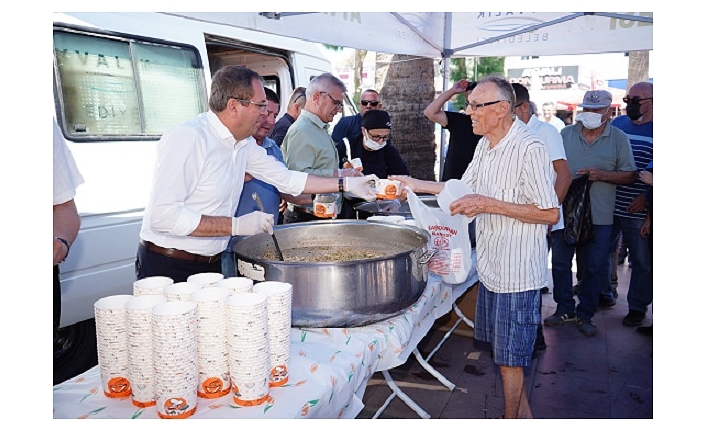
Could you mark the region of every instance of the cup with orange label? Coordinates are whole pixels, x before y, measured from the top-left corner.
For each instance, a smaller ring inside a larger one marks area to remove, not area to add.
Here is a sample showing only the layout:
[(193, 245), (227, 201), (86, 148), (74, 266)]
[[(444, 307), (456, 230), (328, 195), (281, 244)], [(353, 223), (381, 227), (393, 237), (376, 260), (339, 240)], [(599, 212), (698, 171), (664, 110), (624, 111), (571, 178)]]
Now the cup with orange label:
[(376, 183), (376, 195), (378, 199), (385, 200), (392, 200), (396, 199), (399, 195), (401, 190), (401, 185), (400, 181), (395, 180), (383, 179), (377, 179), (375, 185)]
[(321, 218), (336, 218), (338, 211), (338, 194), (332, 193), (326, 193), (322, 194), (317, 194), (314, 199), (313, 206), (315, 216)]
[(360, 158), (354, 158), (344, 163), (344, 168), (350, 169), (354, 169), (359, 171), (363, 171), (363, 166), (362, 162)]

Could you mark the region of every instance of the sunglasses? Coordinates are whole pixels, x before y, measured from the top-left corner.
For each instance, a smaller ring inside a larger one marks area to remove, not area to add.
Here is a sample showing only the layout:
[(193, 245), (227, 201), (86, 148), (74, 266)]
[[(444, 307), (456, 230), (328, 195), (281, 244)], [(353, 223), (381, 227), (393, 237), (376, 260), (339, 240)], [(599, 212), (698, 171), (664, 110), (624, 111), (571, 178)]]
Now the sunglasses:
[(369, 104), (373, 107), (377, 107), (380, 103), (379, 101), (375, 101), (361, 100), (360, 102), (362, 106), (368, 106)]
[(652, 97), (648, 98), (641, 98), (638, 96), (634, 97), (625, 97), (621, 100), (624, 100), (622, 101), (629, 104), (630, 103), (640, 104), (643, 101), (650, 100), (654, 99)]

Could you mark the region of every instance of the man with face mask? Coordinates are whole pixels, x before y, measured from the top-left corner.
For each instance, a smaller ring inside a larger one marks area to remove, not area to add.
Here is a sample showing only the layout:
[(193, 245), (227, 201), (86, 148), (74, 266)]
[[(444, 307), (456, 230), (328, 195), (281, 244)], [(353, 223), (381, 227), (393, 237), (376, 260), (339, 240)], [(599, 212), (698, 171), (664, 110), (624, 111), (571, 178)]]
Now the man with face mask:
[(361, 126), (361, 134), (350, 142), (351, 159), (360, 158), (363, 168), (363, 175), (374, 174), (381, 178), (386, 178), (390, 175), (409, 175), (409, 171), (398, 150), (389, 142), (391, 130), (391, 120), (389, 115), (386, 111), (378, 110), (372, 110), (363, 115)]
[(595, 236), (593, 240), (577, 248), (582, 252), (584, 269), (578, 294), (579, 304), (575, 303), (572, 290), (572, 260), (577, 247), (566, 243), (562, 229), (552, 232), (552, 274), (554, 283), (553, 298), (557, 305), (555, 313), (544, 320), (545, 327), (558, 326), (565, 322), (577, 320), (580, 332), (587, 337), (596, 335), (597, 329), (591, 320), (598, 308), (601, 289), (610, 281), (610, 241), (613, 222), (613, 210), (615, 206), (615, 192), (617, 184), (631, 184), (638, 178), (628, 136), (621, 130), (609, 124), (612, 94), (604, 90), (586, 91), (582, 105), (583, 111), (577, 115), (575, 124), (562, 129), (561, 134), (570, 171), (576, 177), (586, 174), (591, 182), (590, 195), (592, 218)]
[[(612, 237), (612, 246), (614, 250), (617, 248), (621, 232), (630, 254), (632, 266), (628, 296), (629, 313), (623, 318), (622, 323), (627, 326), (639, 326), (643, 320), (648, 307), (652, 302), (652, 264), (648, 239), (639, 233), (647, 215), (645, 200), (646, 184), (638, 180), (631, 184), (617, 186)], [(619, 116), (612, 121), (612, 125), (624, 131), (629, 137), (637, 171), (644, 171), (653, 158), (653, 84), (649, 82), (639, 82), (632, 86), (623, 100), (627, 104), (626, 115)]]

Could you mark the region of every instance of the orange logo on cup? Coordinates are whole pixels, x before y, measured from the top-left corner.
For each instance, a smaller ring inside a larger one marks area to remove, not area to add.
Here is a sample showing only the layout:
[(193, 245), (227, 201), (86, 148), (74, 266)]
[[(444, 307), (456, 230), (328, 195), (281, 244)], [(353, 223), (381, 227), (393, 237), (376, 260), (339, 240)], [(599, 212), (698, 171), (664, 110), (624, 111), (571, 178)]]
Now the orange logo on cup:
[(397, 187), (393, 184), (387, 184), (385, 188), (385, 195), (387, 199), (395, 199), (395, 198), (397, 194)]
[(109, 392), (104, 393), (107, 397), (116, 398), (125, 398), (130, 396), (132, 392), (130, 384), (128, 380), (124, 377), (114, 377), (109, 380), (108, 387)]
[(217, 398), (221, 396), (225, 395), (229, 392), (230, 388), (224, 388), (224, 383), (222, 379), (218, 377), (210, 377), (205, 380), (202, 385), (203, 391), (204, 392), (198, 391), (197, 394), (199, 397), (208, 399), (213, 398)]
[(322, 217), (325, 215), (326, 211), (326, 207), (323, 205), (317, 204), (315, 207), (315, 214), (320, 217)]
[(286, 365), (278, 365), (273, 367), (270, 374), (270, 379), (269, 386), (273, 387), (282, 386), (288, 382), (288, 373)]
[(195, 408), (189, 410), (189, 405), (186, 399), (179, 397), (175, 397), (166, 399), (163, 405), (165, 413), (165, 415), (158, 411), (158, 415), (162, 418), (171, 419), (169, 418), (180, 419), (186, 418), (190, 416), (195, 412)]

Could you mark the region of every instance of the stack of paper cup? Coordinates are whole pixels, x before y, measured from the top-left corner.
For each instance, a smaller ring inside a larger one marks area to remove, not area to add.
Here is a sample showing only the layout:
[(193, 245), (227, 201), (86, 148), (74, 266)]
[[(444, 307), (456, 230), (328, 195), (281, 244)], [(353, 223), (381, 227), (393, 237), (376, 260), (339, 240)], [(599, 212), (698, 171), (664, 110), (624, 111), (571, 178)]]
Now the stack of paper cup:
[(138, 280), (133, 283), (133, 296), (150, 295), (162, 295), (165, 287), (174, 283), (172, 278), (164, 276), (151, 276)]
[(180, 419), (189, 417), (195, 412), (197, 404), (197, 391), (198, 381), (196, 303), (189, 301), (173, 301), (156, 305), (152, 310), (153, 359), (154, 367), (154, 388), (157, 411), (160, 418), (170, 419), (171, 418)]
[(152, 317), (152, 307), (167, 301), (166, 297), (159, 295), (133, 296), (125, 305), (128, 342), (128, 377), (132, 390), (132, 404), (143, 408), (155, 405), (154, 390), (154, 369), (152, 351), (152, 331), (151, 327)]
[(171, 285), (165, 287), (163, 292), (168, 301), (191, 301), (191, 294), (203, 288), (202, 287), (201, 284), (196, 283), (186, 281), (188, 282), (178, 282)]
[(191, 294), (191, 298), (197, 305), (197, 339), (198, 361), (198, 384), (197, 395), (202, 398), (217, 398), (228, 394), (231, 389), (231, 383), (229, 371), (228, 349), (227, 312), (227, 297), (232, 293), (228, 289), (216, 287), (201, 289)]
[(269, 393), (269, 381), (270, 361), (268, 335), (267, 298), (266, 294), (242, 292), (243, 293), (232, 293), (228, 298), (229, 365), (235, 404), (242, 406), (253, 406), (261, 404), (266, 400)]
[(292, 285), (288, 283), (275, 281), (265, 281), (255, 285), (252, 291), (265, 294), (267, 298), (268, 326), (268, 334), (270, 354), (270, 363), (271, 367), (269, 385), (273, 387), (284, 385), (288, 382), (288, 369), (290, 357), (291, 308), (292, 304)]
[(228, 277), (230, 278), (225, 278), (217, 282), (215, 286), (226, 288), (234, 292), (252, 292), (253, 286), (253, 280), (246, 277)]
[(105, 396), (112, 398), (128, 398), (131, 394), (131, 387), (128, 375), (128, 337), (125, 304), (133, 297), (129, 295), (115, 295), (102, 298), (94, 304), (94, 309), (96, 328), (98, 361), (100, 369), (102, 385)]
[(191, 275), (187, 278), (187, 282), (191, 282), (199, 284), (203, 287), (213, 287), (220, 280), (224, 279), (224, 275), (220, 273), (212, 273), (200, 273)]

